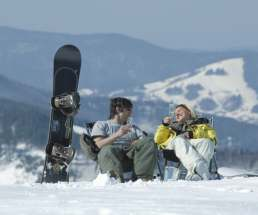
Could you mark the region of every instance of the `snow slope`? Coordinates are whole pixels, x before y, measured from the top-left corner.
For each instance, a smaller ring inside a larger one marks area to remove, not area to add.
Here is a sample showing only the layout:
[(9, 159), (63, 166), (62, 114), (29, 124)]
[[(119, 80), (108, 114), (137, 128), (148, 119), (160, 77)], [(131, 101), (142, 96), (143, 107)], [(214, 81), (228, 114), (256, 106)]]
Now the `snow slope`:
[[(242, 215), (257, 214), (258, 208), (258, 178), (246, 178), (238, 177), (231, 179), (193, 182), (189, 181), (172, 181), (162, 182), (158, 180), (150, 182), (144, 182), (140, 180), (133, 182), (129, 182), (122, 184), (108, 178), (106, 174), (100, 174), (97, 178), (92, 181), (80, 181), (67, 183), (49, 184), (44, 184), (34, 183), (34, 178), (28, 177), (21, 182), (18, 177), (24, 177), (19, 172), (15, 174), (15, 169), (9, 166), (11, 168), (0, 169), (0, 215), (41, 215), (45, 214), (64, 215), (121, 215), (125, 214), (132, 215), (159, 214), (157, 215), (179, 214), (177, 215), (190, 214), (194, 215), (215, 214), (225, 215), (227, 214)], [(247, 171), (223, 167), (219, 169), (220, 173), (227, 176), (240, 174)], [(89, 174), (89, 170), (85, 170), (85, 175)]]
[(214, 63), (198, 69), (193, 73), (187, 73), (161, 81), (151, 83), (144, 85), (144, 93), (146, 98), (153, 99), (158, 98), (170, 103), (186, 103), (197, 109), (199, 111), (215, 114), (232, 118), (239, 120), (248, 121), (258, 123), (258, 113), (253, 111), (258, 105), (257, 95), (255, 91), (246, 84), (244, 76), (244, 60), (241, 58), (234, 58)]
[(258, 178), (237, 178), (233, 179), (226, 179), (218, 181), (195, 182), (179, 181), (159, 182), (161, 181), (147, 182), (138, 181), (121, 184), (113, 182), (105, 184), (90, 182), (80, 182), (52, 184), (37, 184), (33, 183), (9, 185), (0, 185), (0, 215), (23, 215), (28, 214), (39, 215), (48, 214), (63, 215), (67, 214), (76, 215), (114, 215), (133, 214), (150, 215), (154, 214), (165, 215), (178, 215), (189, 214), (196, 215), (217, 214), (224, 215), (228, 214), (241, 215), (257, 214), (258, 208)]

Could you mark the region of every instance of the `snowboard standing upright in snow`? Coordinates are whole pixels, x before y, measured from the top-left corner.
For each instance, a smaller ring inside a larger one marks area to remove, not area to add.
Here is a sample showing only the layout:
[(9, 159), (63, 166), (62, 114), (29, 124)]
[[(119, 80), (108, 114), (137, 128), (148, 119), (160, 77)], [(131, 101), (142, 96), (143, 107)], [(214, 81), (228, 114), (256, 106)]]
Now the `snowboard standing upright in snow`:
[(77, 91), (81, 64), (81, 57), (79, 49), (72, 45), (63, 45), (56, 53), (54, 59), (53, 95), (51, 102), (52, 108), (50, 120), (48, 142), (46, 148), (46, 155), (42, 179), (42, 182), (55, 183), (59, 181), (69, 181), (69, 165), (74, 157), (75, 151), (71, 146), (73, 127), (73, 118), (79, 108), (80, 97)]

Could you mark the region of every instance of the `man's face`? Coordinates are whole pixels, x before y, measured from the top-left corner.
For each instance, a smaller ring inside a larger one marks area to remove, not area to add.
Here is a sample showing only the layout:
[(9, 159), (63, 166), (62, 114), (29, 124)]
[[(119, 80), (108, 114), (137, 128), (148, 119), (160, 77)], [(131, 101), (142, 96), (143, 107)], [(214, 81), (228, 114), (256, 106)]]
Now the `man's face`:
[(122, 108), (122, 111), (120, 113), (120, 118), (121, 118), (125, 121), (129, 120), (128, 119), (132, 114), (132, 108)]
[(190, 111), (186, 109), (183, 107), (179, 107), (175, 109), (175, 117), (177, 122), (184, 122), (189, 119), (190, 119), (191, 115)]

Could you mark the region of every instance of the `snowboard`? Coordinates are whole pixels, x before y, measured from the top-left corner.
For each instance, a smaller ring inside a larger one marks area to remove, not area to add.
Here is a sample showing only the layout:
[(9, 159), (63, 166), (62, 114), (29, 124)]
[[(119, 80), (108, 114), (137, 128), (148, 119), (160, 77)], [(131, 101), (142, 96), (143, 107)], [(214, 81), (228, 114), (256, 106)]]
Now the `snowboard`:
[(51, 109), (48, 140), (45, 151), (46, 155), (44, 164), (44, 168), (41, 183), (56, 183), (60, 181), (69, 181), (69, 166), (74, 156), (75, 152), (71, 145), (72, 139), (73, 126), (74, 116), (77, 112), (79, 108), (80, 97), (77, 91), (80, 73), (81, 61), (81, 55), (79, 49), (72, 45), (65, 45), (58, 49), (54, 57), (53, 89), (53, 96), (51, 99)]

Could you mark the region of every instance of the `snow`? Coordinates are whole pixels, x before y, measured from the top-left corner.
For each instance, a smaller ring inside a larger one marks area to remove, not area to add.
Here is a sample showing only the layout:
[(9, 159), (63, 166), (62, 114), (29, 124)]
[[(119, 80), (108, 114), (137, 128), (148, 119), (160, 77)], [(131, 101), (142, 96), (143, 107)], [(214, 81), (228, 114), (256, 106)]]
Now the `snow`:
[[(21, 160), (17, 160), (17, 161), (6, 164), (7, 163), (0, 165), (0, 186), (3, 185), (18, 184), (23, 183), (26, 181), (36, 181), (37, 177), (36, 175), (27, 172), (20, 161)], [(18, 169), (17, 167), (18, 165)], [(0, 210), (1, 211), (1, 208)]]
[(86, 133), (86, 129), (82, 127), (77, 125), (73, 125), (73, 131), (77, 134), (82, 135), (80, 134)]
[(80, 89), (79, 92), (80, 96), (89, 96), (93, 95), (97, 93), (97, 90), (93, 90), (86, 88), (82, 88), (84, 89)]
[(15, 150), (10, 150), (4, 143), (4, 148), (1, 149), (0, 160), (0, 185), (15, 184), (22, 184), (25, 182), (34, 182), (38, 179), (38, 175), (42, 173), (43, 167), (40, 163), (44, 160), (45, 156), (45, 152), (41, 149), (33, 148), (24, 142), (18, 142), (16, 146)]
[(258, 174), (252, 171), (242, 170), (244, 169), (233, 168), (221, 167), (219, 170), (220, 174), (224, 176), (232, 176), (242, 174)]
[[(176, 215), (189, 214), (193, 215), (212, 214), (218, 214), (222, 215), (231, 214), (238, 215), (247, 214), (257, 214), (258, 208), (258, 178), (241, 178), (227, 179), (212, 181), (201, 181), (197, 182), (183, 181), (174, 181), (162, 182), (158, 180), (150, 182), (146, 182), (139, 180), (135, 182), (129, 182), (122, 184), (114, 180), (110, 180), (106, 175), (100, 175), (92, 182), (75, 182), (69, 183), (47, 184), (32, 183), (0, 185), (0, 215), (23, 215), (27, 214), (40, 215), (51, 214), (94, 215), (116, 215), (131, 214), (151, 215), (155, 214), (164, 215), (178, 214)], [(224, 173), (231, 170), (225, 168)]]
[(26, 142), (19, 142), (18, 144), (17, 142), (16, 149), (19, 150), (24, 150), (28, 147), (27, 146)]
[(120, 95), (118, 94), (122, 94), (126, 91), (123, 89), (119, 89), (121, 90), (114, 91), (110, 93), (109, 93), (108, 97), (113, 97), (117, 95), (117, 94)]
[(102, 174), (100, 173), (93, 182), (93, 185), (98, 187), (102, 187), (111, 184), (109, 185), (114, 184), (118, 182), (113, 178), (110, 178), (110, 175), (108, 174)]

